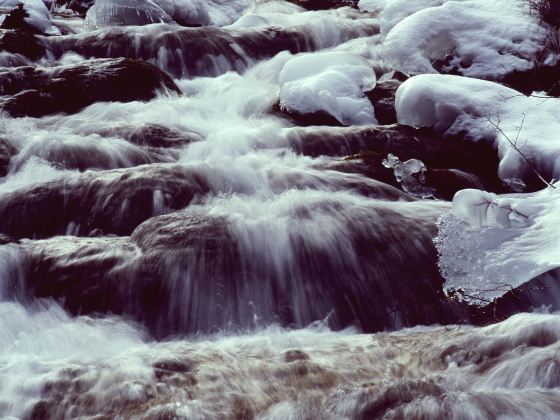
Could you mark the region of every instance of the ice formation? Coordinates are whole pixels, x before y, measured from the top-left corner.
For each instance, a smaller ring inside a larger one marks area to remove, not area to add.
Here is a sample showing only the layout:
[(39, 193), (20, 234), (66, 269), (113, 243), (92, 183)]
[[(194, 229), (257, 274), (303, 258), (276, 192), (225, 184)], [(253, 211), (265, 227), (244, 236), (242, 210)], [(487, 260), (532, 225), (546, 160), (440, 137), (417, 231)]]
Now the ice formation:
[(449, 1), (443, 0), (422, 0), (418, 1), (394, 0), (383, 7), (384, 1), (378, 2), (371, 0), (367, 3), (368, 10), (381, 10), (381, 32), (386, 36), (383, 48), (385, 58), (398, 69), (411, 73), (428, 73), (453, 71), (466, 76), (496, 80), (515, 70), (526, 70), (532, 68), (546, 37), (546, 31), (534, 21), (524, 8), (523, 4), (504, 0), (489, 1), (481, 0)]
[(539, 275), (560, 266), (560, 249), (558, 245), (558, 220), (560, 216), (560, 194), (558, 189), (549, 188), (532, 194), (521, 194), (499, 195), (477, 190), (464, 190), (457, 193), (453, 201), (453, 211), (442, 217), (436, 244), (440, 254), (440, 267), (446, 280), (446, 287), (452, 289), (463, 289), (467, 295), (475, 297), (474, 303), (485, 303), (504, 294), (512, 288), (518, 287)]
[(385, 160), (381, 163), (387, 168), (393, 169), (395, 178), (401, 185), (404, 191), (419, 198), (428, 198), (433, 196), (435, 191), (431, 188), (425, 185), (426, 179), (426, 173), (427, 169), (423, 162), (417, 159), (410, 159), (404, 162), (400, 161), (398, 157), (390, 153)]
[(21, 3), (24, 5), (24, 9), (30, 15), (26, 19), (27, 23), (41, 32), (50, 35), (60, 35), (60, 31), (53, 23), (51, 19), (51, 15), (44, 3), (40, 0), (0, 0), (0, 7), (2, 8), (13, 9)]
[(305, 114), (319, 111), (323, 111), (333, 116), (342, 124), (350, 125), (376, 124), (373, 107), (370, 101), (364, 96), (364, 92), (374, 88), (376, 81), (376, 77), (373, 69), (366, 60), (357, 54), (344, 52), (326, 52), (298, 56), (288, 61), (279, 75), (280, 91), (280, 103), (283, 108)]
[[(533, 167), (539, 171), (545, 179), (560, 178), (560, 152), (557, 141), (557, 134), (560, 127), (560, 100), (556, 98), (528, 97), (514, 90), (493, 82), (448, 75), (420, 75), (407, 80), (398, 90), (396, 98), (397, 117), (400, 123), (420, 127), (432, 127), (442, 133), (449, 135), (464, 133), (473, 140), (493, 140), (498, 148), (500, 158), (499, 175), (503, 181), (523, 186), (519, 183), (529, 176)], [(513, 148), (510, 141), (514, 143), (519, 151)], [(529, 160), (530, 164), (525, 160), (524, 156)]]

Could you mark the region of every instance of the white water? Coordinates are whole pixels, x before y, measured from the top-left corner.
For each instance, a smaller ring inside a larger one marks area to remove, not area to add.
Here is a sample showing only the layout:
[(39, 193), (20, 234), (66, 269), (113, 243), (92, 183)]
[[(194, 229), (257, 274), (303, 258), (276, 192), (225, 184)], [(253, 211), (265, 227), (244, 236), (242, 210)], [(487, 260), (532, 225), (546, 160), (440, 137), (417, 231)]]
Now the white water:
[[(279, 74), (294, 55), (286, 51), (260, 61), (243, 51), (243, 63), (224, 56), (212, 57), (213, 68), (175, 71), (168, 57), (178, 53), (165, 47), (149, 59), (177, 76), (212, 75), (175, 80), (185, 95), (161, 95), (150, 102), (98, 103), (72, 115), (14, 119), (1, 115), (1, 134), (20, 151), (11, 160), (8, 176), (0, 181), (0, 200), (7, 202), (15, 193), (57, 185), (88, 185), (99, 196), (91, 212), (122, 199), (108, 187), (140, 175), (129, 167), (158, 164), (202, 177), (209, 191), (195, 197), (183, 214), (208, 221), (226, 219), (226, 232), (236, 240), (243, 287), (230, 289), (218, 283), (215, 295), (207, 296), (192, 285), (212, 280), (208, 274), (219, 272), (219, 262), (200, 258), (185, 260), (196, 267), (174, 273), (173, 258), (182, 249), (173, 249), (167, 260), (158, 260), (173, 293), (157, 325), (179, 317), (175, 334), (201, 332), (156, 342), (157, 332), (114, 316), (73, 317), (61, 307), (65, 299), (34, 301), (25, 295), (18, 304), (8, 299), (25, 293), (26, 282), (28, 258), (52, 259), (68, 269), (79, 261), (116, 258), (114, 270), (99, 269), (100, 276), (121, 270), (129, 274), (150, 250), (140, 249), (136, 237), (94, 239), (62, 237), (0, 246), (1, 297), (0, 308), (0, 415), (24, 418), (31, 415), (55, 418), (102, 415), (130, 418), (260, 418), (264, 419), (425, 418), (551, 418), (560, 411), (559, 376), (556, 360), (560, 337), (560, 318), (556, 315), (520, 315), (491, 327), (427, 327), (367, 335), (352, 327), (335, 333), (328, 327), (336, 316), (328, 285), (340, 283), (349, 296), (368, 296), (374, 286), (379, 289), (364, 308), (347, 304), (353, 310), (389, 311), (399, 296), (413, 294), (427, 267), (432, 267), (430, 241), (435, 221), (450, 204), (433, 201), (415, 201), (394, 188), (361, 175), (325, 169), (340, 161), (337, 157), (308, 157), (291, 150), (293, 142), (305, 142), (305, 134), (322, 132), (317, 128), (300, 129), (269, 111), (279, 98)], [(330, 48), (359, 55), (374, 68), (385, 68), (378, 37), (359, 38), (379, 19), (349, 9), (308, 13), (282, 2), (260, 3), (233, 27), (279, 26), (308, 34), (316, 48)], [(189, 134), (198, 141), (166, 151), (154, 151), (127, 141), (121, 130), (135, 130), (150, 124)], [(284, 294), (294, 331), (273, 324), (278, 289)], [(162, 25), (122, 29), (137, 38), (140, 51), (144, 41), (172, 28)], [(154, 189), (151, 217), (175, 213), (163, 191)], [(70, 218), (63, 232), (69, 235), (88, 235)], [(77, 41), (113, 33), (112, 29), (73, 36)], [(222, 242), (217, 256), (228, 255), (228, 242)], [(120, 287), (132, 295), (136, 285), (129, 282)], [(393, 329), (409, 324), (395, 316)], [(365, 250), (356, 244), (356, 237), (367, 238)], [(44, 65), (58, 64), (54, 57)]]

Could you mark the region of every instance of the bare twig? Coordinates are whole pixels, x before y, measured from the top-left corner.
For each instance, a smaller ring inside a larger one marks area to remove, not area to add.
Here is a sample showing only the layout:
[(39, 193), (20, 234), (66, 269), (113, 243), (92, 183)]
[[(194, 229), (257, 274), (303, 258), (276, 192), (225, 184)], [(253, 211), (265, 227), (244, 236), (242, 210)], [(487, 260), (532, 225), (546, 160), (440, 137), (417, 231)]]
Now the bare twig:
[(533, 173), (546, 185), (551, 188), (556, 189), (556, 187), (542, 176), (527, 156), (517, 147), (517, 143), (523, 124), (525, 120), (525, 114), (523, 114), (523, 118), (522, 123), (518, 130), (515, 140), (511, 140), (507, 134), (503, 131), (499, 125), (500, 120), (498, 116), (498, 123), (494, 123), (489, 116), (486, 116), (487, 121), (502, 135), (514, 150), (518, 152), (520, 156), (524, 159)]

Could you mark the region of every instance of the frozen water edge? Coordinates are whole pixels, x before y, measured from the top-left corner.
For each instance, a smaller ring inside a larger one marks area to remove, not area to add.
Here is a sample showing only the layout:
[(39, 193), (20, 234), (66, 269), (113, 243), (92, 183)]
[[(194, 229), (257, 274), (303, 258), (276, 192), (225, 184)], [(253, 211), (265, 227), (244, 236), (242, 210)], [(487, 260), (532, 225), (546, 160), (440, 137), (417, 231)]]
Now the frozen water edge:
[(439, 232), (435, 242), (440, 256), (439, 263), (441, 271), (446, 280), (445, 284), (448, 289), (461, 290), (476, 304), (485, 305), (515, 288), (552, 269), (560, 267), (560, 249), (558, 245), (559, 230), (557, 222), (560, 216), (560, 195), (557, 189), (548, 188), (539, 192), (531, 194), (513, 194), (502, 196), (475, 190), (464, 190), (456, 194), (453, 203), (453, 210), (443, 215), (439, 223)]

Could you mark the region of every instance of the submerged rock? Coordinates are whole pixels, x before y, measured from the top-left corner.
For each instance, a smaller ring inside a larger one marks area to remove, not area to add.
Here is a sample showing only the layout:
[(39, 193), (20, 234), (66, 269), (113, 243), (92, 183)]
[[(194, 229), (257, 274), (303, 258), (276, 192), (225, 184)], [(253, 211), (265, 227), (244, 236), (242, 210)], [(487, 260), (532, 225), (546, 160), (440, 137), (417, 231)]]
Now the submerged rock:
[(99, 172), (89, 171), (77, 176), (57, 180), (18, 190), (4, 195), (0, 207), (0, 232), (19, 237), (46, 237), (66, 233), (78, 235), (87, 235), (96, 228), (107, 233), (123, 235), (131, 233), (136, 226), (156, 214), (184, 207), (197, 195), (207, 192), (208, 187), (202, 177), (179, 166), (167, 165), (151, 165), (119, 170)]
[[(270, 242), (256, 249), (246, 240), (259, 233), (248, 226), (248, 238), (239, 234), (239, 226), (210, 208), (196, 206), (147, 220), (136, 229), (130, 238), (90, 238), (60, 237), (39, 241), (25, 241), (24, 281), (16, 288), (28, 297), (54, 297), (73, 314), (109, 312), (130, 317), (145, 324), (158, 336), (181, 333), (209, 332), (216, 328), (244, 328), (254, 326), (256, 313), (260, 322), (278, 322), (283, 325), (304, 326), (318, 319), (326, 318), (334, 329), (357, 323), (366, 332), (411, 325), (452, 322), (465, 315), (458, 304), (448, 302), (442, 292), (442, 280), (438, 273), (436, 252), (432, 243), (439, 205), (430, 208), (423, 204), (401, 203), (393, 207), (385, 204), (369, 204), (363, 212), (344, 205), (336, 199), (325, 199), (315, 203), (316, 208), (311, 214), (306, 207), (295, 207), (292, 224), (302, 227), (336, 211), (344, 241), (331, 246), (319, 245), (301, 235), (298, 228), (288, 232), (291, 249), (284, 249), (287, 265), (277, 266)], [(313, 300), (313, 305), (301, 304)]]
[(29, 116), (37, 117), (60, 112), (72, 113), (96, 102), (105, 101), (118, 101), (125, 102), (138, 100), (143, 101), (152, 99), (160, 89), (175, 93), (180, 93), (179, 89), (168, 75), (154, 66), (143, 61), (120, 58), (92, 60), (74, 65), (57, 67), (50, 69), (40, 69), (29, 67), (0, 70), (0, 91), (5, 95), (13, 95), (3, 99), (2, 108), (14, 117)]
[(17, 152), (17, 150), (10, 142), (5, 139), (0, 137), (0, 178), (6, 176), (11, 159)]
[(348, 7), (357, 8), (358, 0), (289, 0), (290, 2), (309, 10), (321, 10), (334, 9), (342, 7)]
[(445, 139), (430, 129), (417, 129), (402, 125), (383, 126), (355, 128), (305, 128), (293, 130), (289, 140), (292, 148), (297, 152), (314, 157), (323, 155), (344, 157), (347, 162), (340, 162), (336, 167), (345, 172), (358, 172), (391, 185), (398, 186), (391, 170), (384, 167), (381, 162), (390, 154), (398, 156), (400, 160), (420, 159), (428, 168), (427, 178), (432, 186), (437, 188), (441, 197), (450, 198), (455, 190), (472, 185), (483, 185), (485, 189), (501, 192), (505, 189), (497, 175), (498, 161), (497, 151), (490, 145), (480, 142), (474, 142), (458, 139)]
[[(162, 24), (139, 27), (113, 27), (88, 33), (62, 37), (51, 37), (44, 40), (48, 50), (57, 58), (70, 51), (77, 53), (85, 57), (126, 57), (149, 61), (177, 77), (215, 76), (232, 70), (242, 72), (259, 60), (272, 57), (282, 51), (288, 51), (295, 53), (333, 46), (328, 40), (324, 42), (311, 31), (300, 28), (282, 28), (274, 27), (243, 29), (235, 29), (214, 27), (182, 28)], [(373, 35), (379, 32), (379, 27), (365, 26), (345, 29), (336, 39), (350, 39), (357, 36)]]
[(31, 60), (36, 60), (46, 55), (46, 49), (40, 38), (31, 32), (20, 30), (0, 30), (0, 50), (15, 54), (21, 55)]

